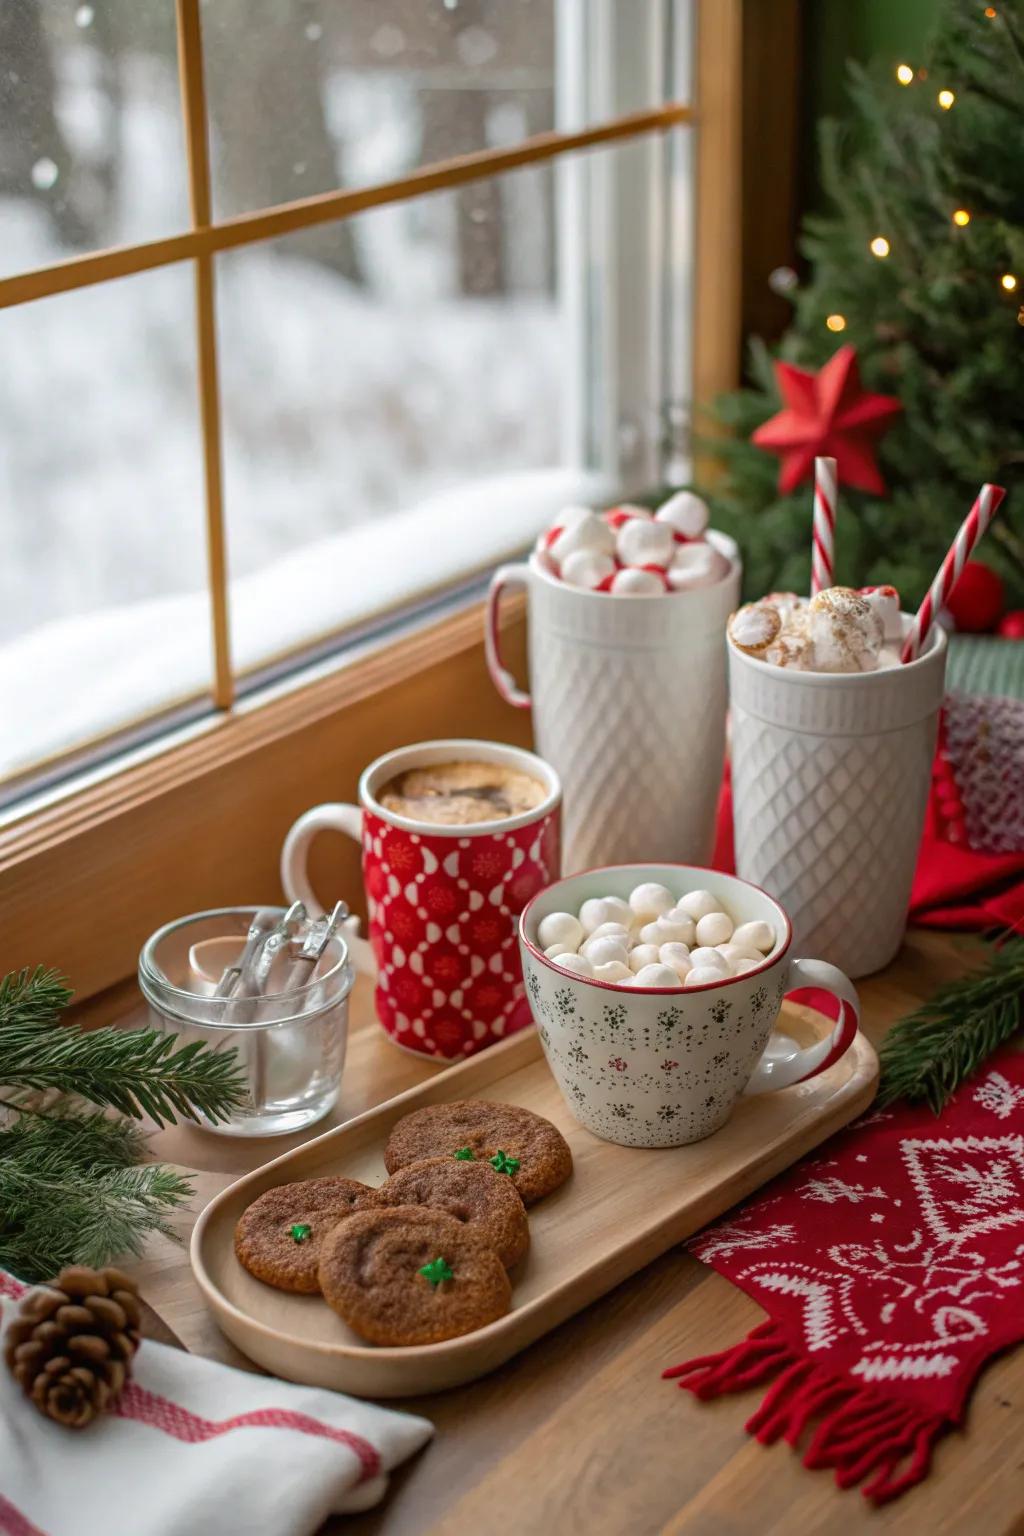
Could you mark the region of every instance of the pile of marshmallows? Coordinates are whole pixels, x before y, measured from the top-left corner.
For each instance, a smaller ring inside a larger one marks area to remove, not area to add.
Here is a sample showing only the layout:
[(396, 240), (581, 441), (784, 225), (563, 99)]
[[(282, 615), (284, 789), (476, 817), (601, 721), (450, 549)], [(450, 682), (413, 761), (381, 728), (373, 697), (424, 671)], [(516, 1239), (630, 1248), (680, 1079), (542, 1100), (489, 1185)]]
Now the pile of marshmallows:
[(759, 602), (748, 603), (729, 618), (728, 632), (733, 644), (747, 654), (778, 666), (801, 670), (837, 673), (869, 671), (898, 662), (902, 627), (899, 593), (894, 586), (885, 585), (854, 590), (837, 585), (820, 591), (808, 600), (791, 593), (772, 593)]
[(535, 556), (548, 574), (574, 587), (616, 595), (655, 596), (712, 585), (728, 574), (728, 560), (704, 538), (709, 516), (706, 504), (692, 492), (680, 491), (653, 512), (635, 505), (622, 505), (600, 515), (586, 507), (565, 507), (552, 527), (538, 537)]
[(542, 919), (538, 928), (539, 943), (553, 963), (575, 974), (619, 986), (642, 988), (687, 988), (720, 982), (756, 968), (776, 943), (775, 933), (766, 921), (752, 921), (735, 926), (718, 899), (705, 889), (693, 890), (680, 898), (658, 883), (642, 883), (632, 891), (627, 901), (613, 895), (585, 900), (577, 916), (567, 912), (553, 912)]

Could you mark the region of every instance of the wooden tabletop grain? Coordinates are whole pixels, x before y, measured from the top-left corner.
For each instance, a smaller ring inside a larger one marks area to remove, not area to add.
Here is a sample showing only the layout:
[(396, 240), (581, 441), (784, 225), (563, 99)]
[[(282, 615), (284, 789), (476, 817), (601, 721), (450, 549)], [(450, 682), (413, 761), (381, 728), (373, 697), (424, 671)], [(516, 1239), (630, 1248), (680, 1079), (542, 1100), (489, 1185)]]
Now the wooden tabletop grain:
[[(685, 1532), (689, 1536), (804, 1536), (818, 1532), (977, 1533), (1000, 1536), (1024, 1530), (1024, 1351), (1011, 1352), (983, 1372), (963, 1429), (940, 1442), (930, 1479), (894, 1505), (874, 1511), (857, 1491), (839, 1493), (828, 1471), (808, 1472), (787, 1445), (764, 1449), (743, 1432), (744, 1421), (760, 1398), (758, 1389), (704, 1405), (659, 1376), (666, 1364), (731, 1345), (764, 1317), (761, 1309), (736, 1288), (679, 1249), (666, 1255), (488, 1377), (461, 1389), (396, 1405), (425, 1414), (437, 1426), (433, 1443), (394, 1475), (389, 1497), (378, 1509), (324, 1529), (359, 1536), (491, 1536), (647, 1536)], [(962, 973), (978, 954), (970, 938), (916, 932), (888, 970), (861, 984), (865, 1030), (877, 1045), (893, 1023), (944, 981)], [(392, 1047), (374, 1021), (370, 990), (360, 981), (353, 998), (351, 1033), (340, 1106), (320, 1131), (422, 1080), (436, 1069)], [(209, 1318), (193, 1281), (185, 1250), (160, 1239), (136, 1268), (145, 1297), (188, 1350), (246, 1366)], [(204, 1202), (238, 1175), (301, 1141), (302, 1137), (246, 1142), (177, 1127), (153, 1137), (154, 1154), (195, 1171), (196, 1204), (180, 1223), (184, 1237)]]

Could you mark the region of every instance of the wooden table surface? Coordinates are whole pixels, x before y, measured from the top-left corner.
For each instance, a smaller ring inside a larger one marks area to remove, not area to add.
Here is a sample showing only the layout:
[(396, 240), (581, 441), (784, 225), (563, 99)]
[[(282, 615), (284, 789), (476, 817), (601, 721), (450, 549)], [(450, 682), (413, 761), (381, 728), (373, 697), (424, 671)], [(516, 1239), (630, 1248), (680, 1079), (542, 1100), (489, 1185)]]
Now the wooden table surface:
[[(857, 1491), (839, 1493), (828, 1471), (808, 1472), (788, 1446), (761, 1447), (742, 1430), (763, 1388), (704, 1405), (659, 1376), (664, 1366), (732, 1344), (764, 1317), (760, 1308), (724, 1279), (676, 1248), (491, 1375), (467, 1387), (397, 1405), (425, 1414), (437, 1426), (433, 1443), (394, 1475), (388, 1499), (376, 1510), (326, 1527), (332, 1533), (438, 1536), (547, 1536), (646, 1536), (658, 1533), (777, 1536), (823, 1532), (982, 1533), (993, 1536), (1024, 1530), (1024, 1440), (1018, 1408), (1024, 1405), (1024, 1351), (1012, 1352), (985, 1370), (972, 1399), (964, 1433), (952, 1433), (940, 1443), (931, 1477), (902, 1500), (881, 1510), (870, 1509)], [(861, 985), (865, 1030), (877, 1045), (889, 1027), (944, 981), (961, 973), (978, 953), (970, 938), (916, 932), (892, 967)], [(399, 1092), (437, 1069), (393, 1048), (374, 1021), (370, 988), (361, 980), (353, 997), (351, 1032), (340, 1107), (316, 1132)], [(209, 1318), (192, 1279), (186, 1251), (160, 1239), (136, 1268), (144, 1295), (189, 1350), (245, 1366)], [(176, 1127), (153, 1137), (155, 1155), (196, 1171), (196, 1208), (180, 1221), (186, 1235), (199, 1208), (234, 1177), (299, 1143), (303, 1137), (245, 1142)]]

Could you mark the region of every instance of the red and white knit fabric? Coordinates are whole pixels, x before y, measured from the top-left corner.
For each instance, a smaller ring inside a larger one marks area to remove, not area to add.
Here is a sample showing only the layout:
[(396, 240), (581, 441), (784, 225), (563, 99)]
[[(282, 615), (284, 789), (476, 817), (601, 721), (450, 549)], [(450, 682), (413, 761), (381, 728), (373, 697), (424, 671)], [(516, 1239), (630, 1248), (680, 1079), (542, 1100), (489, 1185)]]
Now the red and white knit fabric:
[[(319, 1389), (303, 1387), (235, 1369), (144, 1340), (131, 1379), (114, 1410), (78, 1433), (62, 1428), (37, 1414), (7, 1371), (0, 1367), (0, 1536), (192, 1536), (205, 1531), (259, 1532), (261, 1536), (310, 1536), (332, 1514), (362, 1510), (378, 1502), (386, 1490), (388, 1472), (425, 1443), (433, 1433), (430, 1422)], [(26, 1287), (0, 1270), (0, 1340)]]
[(955, 1095), (939, 1119), (926, 1108), (902, 1106), (872, 1114), (827, 1144), (824, 1155), (799, 1165), (752, 1202), (692, 1240), (692, 1251), (763, 1305), (769, 1319), (722, 1353), (692, 1359), (664, 1373), (703, 1400), (760, 1385), (768, 1389), (746, 1427), (765, 1445), (781, 1439), (803, 1447), (806, 1467), (832, 1469), (841, 1488), (861, 1484), (863, 1493), (878, 1503), (894, 1498), (927, 1476), (934, 1442), (961, 1421), (973, 1383), (988, 1359), (1024, 1336), (1024, 1055), (1005, 1049)]

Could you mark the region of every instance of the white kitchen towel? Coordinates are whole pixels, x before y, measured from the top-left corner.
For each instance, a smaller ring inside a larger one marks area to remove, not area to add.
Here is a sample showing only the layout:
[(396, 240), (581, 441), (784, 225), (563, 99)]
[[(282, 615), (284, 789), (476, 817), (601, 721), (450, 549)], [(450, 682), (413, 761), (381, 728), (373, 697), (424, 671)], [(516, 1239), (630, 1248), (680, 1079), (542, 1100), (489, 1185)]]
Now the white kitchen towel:
[[(362, 1510), (378, 1502), (387, 1489), (387, 1473), (427, 1442), (433, 1431), (430, 1422), (321, 1389), (304, 1387), (228, 1367), (146, 1340), (136, 1354), (133, 1375), (113, 1410), (78, 1432), (53, 1423), (36, 1411), (6, 1368), (0, 1363), (0, 1536), (196, 1536), (209, 1531), (258, 1533), (262, 1536), (311, 1536), (331, 1514)], [(0, 1347), (25, 1286), (0, 1270)]]

